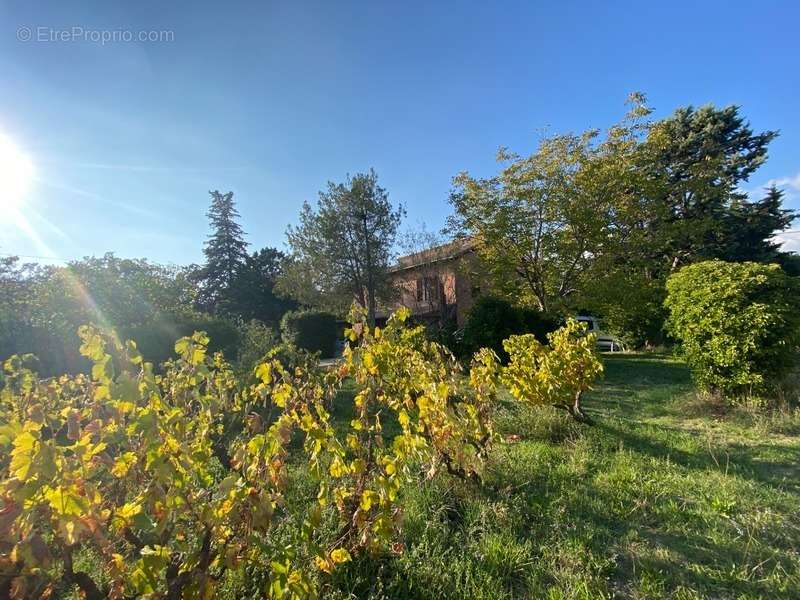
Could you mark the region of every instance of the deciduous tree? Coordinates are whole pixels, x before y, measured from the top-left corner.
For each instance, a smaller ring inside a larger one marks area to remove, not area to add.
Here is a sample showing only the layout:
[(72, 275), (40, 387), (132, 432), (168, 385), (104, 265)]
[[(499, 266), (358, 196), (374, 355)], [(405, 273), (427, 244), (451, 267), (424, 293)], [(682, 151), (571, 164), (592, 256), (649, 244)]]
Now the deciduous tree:
[(450, 198), (455, 211), (449, 223), (458, 234), (474, 236), (487, 279), (493, 282), (495, 293), (547, 312), (579, 290), (581, 278), (604, 231), (607, 209), (603, 204), (605, 198), (585, 193), (578, 176), (581, 165), (591, 152), (590, 143), (596, 132), (588, 132), (580, 136), (562, 135), (543, 140), (533, 154), (524, 158), (501, 149), (497, 159), (506, 164), (495, 177), (478, 180), (463, 172), (454, 179), (455, 189)]

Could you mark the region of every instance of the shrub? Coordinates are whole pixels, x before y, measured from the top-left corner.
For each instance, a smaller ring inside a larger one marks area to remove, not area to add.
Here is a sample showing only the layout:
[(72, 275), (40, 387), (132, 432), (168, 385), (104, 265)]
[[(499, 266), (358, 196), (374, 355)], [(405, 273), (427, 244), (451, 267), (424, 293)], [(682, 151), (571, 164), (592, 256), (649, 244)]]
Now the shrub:
[(319, 352), (323, 358), (334, 357), (336, 350), (336, 342), (342, 336), (335, 315), (320, 311), (308, 310), (306, 311), (291, 311), (286, 313), (281, 320), (281, 336), (283, 341), (293, 345), (300, 349), (310, 352)]
[(734, 397), (760, 393), (774, 388), (795, 362), (800, 330), (800, 280), (787, 276), (778, 265), (707, 261), (685, 267), (668, 278), (665, 305), (669, 312), (667, 328), (682, 344), (682, 350), (699, 385), (708, 390)]
[(274, 329), (261, 321), (254, 319), (240, 325), (240, 341), (236, 358), (236, 368), (237, 376), (242, 379), (252, 376), (253, 370), (262, 360), (267, 353), (280, 344), (279, 340)]
[(541, 342), (546, 342), (546, 335), (557, 327), (555, 317), (530, 309), (522, 309), (515, 307), (505, 300), (489, 296), (484, 296), (479, 298), (469, 312), (465, 326), (461, 350), (463, 355), (469, 356), (481, 348), (489, 348), (497, 354), (503, 362), (507, 362), (508, 356), (502, 341), (515, 334), (531, 333)]
[(566, 409), (576, 420), (589, 421), (581, 407), (581, 399), (584, 392), (591, 388), (591, 384), (603, 371), (602, 363), (598, 359), (595, 350), (596, 337), (586, 333), (586, 325), (571, 318), (563, 327), (548, 335), (549, 346), (541, 344), (533, 334), (515, 335), (504, 341), (504, 346), (509, 356), (509, 364), (502, 369), (501, 380), (517, 400), (534, 405), (549, 405)]
[[(317, 598), (316, 582), (357, 553), (387, 551), (397, 539), (406, 484), (443, 470), (462, 476), (479, 476), (492, 438), (491, 415), (496, 398), (497, 360), (488, 350), (477, 353), (467, 379), (455, 359), (442, 347), (425, 339), (424, 329), (404, 327), (407, 310), (391, 318), (385, 329), (369, 328), (363, 319), (355, 319), (343, 365), (325, 372), (285, 368), (277, 359), (257, 365), (255, 385), (240, 387), (222, 354), (208, 355), (208, 337), (200, 332), (176, 341), (177, 358), (164, 364), (164, 375), (155, 375), (134, 344), (89, 327), (81, 328), (81, 353), (94, 363), (90, 373), (42, 380), (26, 367), (27, 359), (16, 356), (6, 361), (0, 410), (0, 597), (37, 597), (77, 586), (85, 598), (213, 598), (227, 573), (246, 574), (257, 566), (268, 570), (259, 594), (279, 598)], [(349, 377), (355, 388), (350, 423), (335, 428), (325, 407)], [(288, 460), (300, 464), (315, 488), (310, 495), (292, 493)], [(90, 570), (80, 570), (86, 556), (92, 559)], [(228, 432), (229, 423), (246, 424)], [(265, 407), (275, 418), (264, 420)]]
[(463, 355), (462, 347), (463, 342), (455, 319), (449, 319), (441, 323), (436, 323), (426, 326), (427, 337), (433, 342), (440, 344), (446, 348), (453, 354), (459, 357)]
[(209, 352), (221, 352), (229, 359), (235, 359), (242, 335), (234, 323), (226, 319), (198, 313), (178, 315), (160, 315), (150, 322), (142, 325), (120, 328), (118, 332), (120, 339), (137, 339), (138, 348), (144, 359), (158, 366), (173, 356), (174, 341), (178, 338), (191, 335), (195, 331), (205, 331), (209, 337)]
[[(226, 569), (271, 562), (273, 587), (307, 595), (311, 585), (309, 575), (292, 567), (292, 549), (281, 545), (267, 547), (286, 483), (284, 460), (292, 421), (284, 414), (266, 431), (254, 420), (248, 430), (220, 449), (223, 419), (229, 412), (247, 416), (264, 395), (254, 388), (238, 395), (233, 373), (221, 354), (207, 355), (208, 337), (200, 332), (181, 339), (174, 346), (179, 358), (165, 364), (164, 375), (156, 376), (132, 342), (119, 343), (118, 336), (83, 327), (81, 353), (94, 363), (90, 377), (82, 374), (39, 380), (16, 356), (5, 362), (6, 378), (0, 399), (0, 545), (3, 549), (3, 568), (0, 574), (0, 597), (38, 597), (57, 587), (77, 586), (86, 598), (161, 597), (212, 597), (216, 582)], [(90, 554), (97, 558), (91, 572), (78, 570), (78, 558)]]
[(549, 334), (555, 331), (559, 328), (559, 319), (554, 315), (534, 309), (526, 308), (519, 309), (520, 315), (521, 331), (517, 333), (526, 333), (533, 334), (540, 343), (547, 343)]
[(665, 291), (663, 280), (655, 278), (612, 272), (592, 279), (592, 283), (584, 293), (581, 303), (585, 309), (582, 314), (591, 314), (601, 317), (604, 330), (617, 336), (632, 348), (653, 347), (666, 342), (663, 329), (666, 313), (664, 306)]

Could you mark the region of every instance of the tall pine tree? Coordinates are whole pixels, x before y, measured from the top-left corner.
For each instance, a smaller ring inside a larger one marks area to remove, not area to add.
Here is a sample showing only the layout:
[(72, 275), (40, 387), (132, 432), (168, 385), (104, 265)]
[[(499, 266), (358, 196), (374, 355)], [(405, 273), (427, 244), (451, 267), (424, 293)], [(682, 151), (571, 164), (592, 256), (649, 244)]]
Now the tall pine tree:
[(214, 314), (227, 313), (231, 299), (230, 295), (235, 281), (248, 259), (247, 248), (248, 244), (244, 239), (245, 233), (237, 221), (240, 216), (235, 207), (233, 192), (223, 193), (216, 191), (211, 192), (211, 206), (207, 214), (212, 230), (203, 250), (207, 261), (198, 274), (199, 293), (198, 297), (200, 308)]
[(689, 107), (679, 108), (669, 117), (652, 124), (639, 153), (647, 189), (656, 213), (651, 220), (648, 248), (654, 257), (665, 259), (668, 272), (693, 262), (716, 258), (730, 261), (729, 246), (734, 233), (730, 229), (734, 212), (747, 206), (747, 196), (740, 187), (766, 161), (768, 144), (778, 135), (775, 131), (754, 132), (735, 105), (722, 108), (708, 105), (699, 108)]

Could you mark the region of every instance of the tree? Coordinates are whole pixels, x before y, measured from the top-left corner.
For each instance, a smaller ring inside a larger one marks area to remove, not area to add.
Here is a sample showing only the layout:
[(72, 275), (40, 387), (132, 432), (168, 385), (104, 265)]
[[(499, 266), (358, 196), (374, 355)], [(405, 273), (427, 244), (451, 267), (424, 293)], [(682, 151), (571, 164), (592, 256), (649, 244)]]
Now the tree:
[(212, 230), (211, 234), (205, 244), (203, 251), (207, 261), (195, 276), (200, 287), (199, 294), (199, 304), (203, 309), (212, 313), (228, 312), (230, 299), (229, 293), (236, 278), (248, 260), (247, 243), (244, 239), (245, 234), (237, 221), (240, 216), (235, 207), (233, 192), (223, 194), (218, 191), (209, 192), (211, 196), (211, 206), (207, 214)]
[(229, 313), (245, 321), (256, 319), (262, 322), (276, 327), (283, 314), (296, 307), (296, 303), (290, 299), (280, 298), (275, 291), (275, 285), (282, 272), (285, 254), (274, 248), (266, 247), (247, 256), (245, 263), (239, 268), (227, 294), (227, 309)]
[(387, 274), (398, 227), (404, 214), (403, 206), (393, 208), (384, 188), (380, 187), (374, 169), (369, 172), (348, 177), (344, 183), (329, 182), (326, 191), (320, 192), (316, 209), (306, 202), (301, 212), (299, 225), (288, 229), (287, 234), (291, 255), (281, 285), (283, 292), (303, 303), (326, 308), (342, 314), (353, 300), (367, 310), (369, 323), (374, 323), (377, 301), (388, 294)]
[(73, 261), (64, 269), (54, 269), (50, 279), (55, 283), (52, 312), (58, 313), (57, 306), (66, 306), (61, 300), (69, 300), (68, 312), (71, 331), (73, 336), (79, 325), (89, 322), (110, 326), (116, 329), (147, 324), (159, 313), (178, 314), (188, 310), (195, 295), (183, 269), (155, 264), (143, 259), (127, 259), (116, 257), (112, 252), (100, 257), (87, 257), (79, 261)]
[(501, 149), (497, 160), (507, 163), (497, 176), (487, 179), (475, 179), (463, 172), (454, 179), (455, 188), (450, 198), (455, 211), (449, 224), (457, 234), (475, 237), (477, 249), (488, 280), (493, 282), (494, 292), (513, 301), (548, 312), (565, 301), (580, 288), (580, 281), (604, 232), (606, 210), (604, 197), (587, 193), (578, 172), (591, 151), (590, 143), (597, 132), (588, 132), (582, 135), (561, 135), (543, 140), (536, 151), (528, 157), (521, 157)]
[[(579, 303), (602, 315), (606, 326), (627, 338), (634, 345), (659, 341), (666, 313), (663, 308), (666, 278), (680, 266), (711, 258), (733, 261), (783, 262), (783, 256), (771, 239), (775, 232), (787, 228), (794, 215), (781, 207), (782, 193), (772, 189), (763, 200), (750, 202), (740, 187), (766, 159), (768, 145), (777, 133), (770, 131), (755, 134), (734, 106), (719, 109), (711, 105), (700, 108), (683, 107), (661, 121), (640, 123), (637, 127), (618, 129), (620, 143), (604, 143), (606, 152), (595, 152), (582, 168), (588, 180), (610, 191), (610, 220), (606, 240), (593, 257), (591, 275), (579, 298)], [(640, 114), (650, 114), (646, 107)]]
[(750, 233), (776, 223), (774, 215), (759, 212), (758, 207), (747, 203), (747, 196), (739, 187), (766, 160), (768, 144), (778, 135), (776, 131), (766, 131), (756, 134), (740, 114), (737, 105), (719, 109), (710, 104), (697, 109), (691, 106), (679, 108), (669, 117), (652, 124), (640, 150), (640, 167), (659, 184), (649, 191), (655, 191), (654, 204), (656, 211), (650, 218), (654, 254), (667, 258), (666, 268), (671, 272), (681, 265), (708, 259), (735, 259), (729, 255), (732, 240), (739, 240), (741, 219), (751, 221)]
[[(88, 323), (97, 324), (113, 331), (122, 338), (134, 332), (142, 341), (148, 360), (164, 359), (168, 356), (174, 339), (182, 331), (194, 332), (197, 316), (192, 306), (196, 292), (186, 269), (155, 264), (143, 259), (123, 259), (108, 253), (100, 257), (87, 257), (64, 266), (39, 267), (28, 273), (23, 282), (28, 291), (20, 303), (8, 306), (16, 323), (11, 344), (0, 343), (0, 360), (15, 352), (30, 352), (40, 356), (42, 373), (78, 372), (90, 366), (74, 349), (78, 327)], [(204, 320), (202, 328), (209, 330), (210, 321)]]
[(787, 229), (795, 218), (796, 212), (782, 208), (784, 192), (773, 185), (767, 189), (765, 197), (754, 202), (742, 200), (733, 204), (727, 217), (726, 229), (729, 233), (725, 251), (728, 260), (739, 261), (774, 262), (781, 259), (780, 244), (773, 237), (775, 233)]
[(46, 269), (34, 264), (21, 263), (17, 256), (0, 257), (0, 362), (13, 354), (32, 353), (34, 335), (32, 319), (38, 298), (36, 292), (37, 286), (46, 273)]

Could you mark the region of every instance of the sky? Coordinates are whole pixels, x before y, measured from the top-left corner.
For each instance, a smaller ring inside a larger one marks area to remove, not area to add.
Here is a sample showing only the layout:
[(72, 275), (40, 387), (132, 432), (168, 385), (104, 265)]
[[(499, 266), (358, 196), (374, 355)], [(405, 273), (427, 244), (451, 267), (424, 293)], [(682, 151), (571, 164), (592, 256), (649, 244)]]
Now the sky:
[[(233, 191), (251, 248), (284, 247), (285, 233), (304, 201), (314, 202), (327, 183), (374, 167), (392, 202), (406, 205), (408, 226), (438, 230), (451, 210), (447, 201), (452, 177), (463, 170), (486, 177), (496, 170), (495, 153), (501, 145), (522, 154), (533, 151), (540, 135), (607, 127), (623, 116), (628, 93), (642, 90), (660, 118), (682, 105), (738, 104), (755, 130), (779, 129), (780, 137), (771, 144), (769, 161), (746, 184), (754, 192), (775, 181), (786, 190), (788, 207), (800, 209), (800, 35), (800, 2), (613, 2), (381, 2), (205, 2), (0, 0), (0, 133), (32, 162), (34, 179), (13, 218), (0, 196), (0, 253), (65, 260), (108, 252), (173, 264), (201, 263), (210, 190)], [(800, 235), (789, 233), (787, 247), (800, 251)]]

